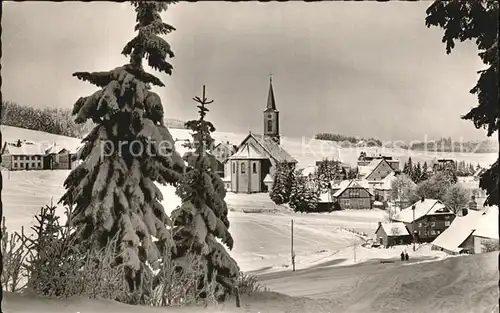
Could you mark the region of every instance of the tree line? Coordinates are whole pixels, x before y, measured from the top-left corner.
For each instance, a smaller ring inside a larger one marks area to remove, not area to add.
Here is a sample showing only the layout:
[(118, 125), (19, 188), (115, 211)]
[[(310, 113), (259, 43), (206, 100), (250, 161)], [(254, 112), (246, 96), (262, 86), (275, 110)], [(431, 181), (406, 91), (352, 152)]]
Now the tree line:
[(364, 138), (348, 136), (343, 135), (339, 134), (329, 133), (320, 133), (315, 135), (315, 139), (319, 140), (336, 141), (334, 142), (344, 143), (346, 142), (354, 144), (358, 144), (362, 142), (366, 142), (367, 146), (375, 146), (380, 147), (384, 144), (380, 140), (372, 138)]
[(344, 169), (339, 161), (333, 160), (325, 159), (317, 163), (314, 173), (303, 175), (303, 170), (297, 170), (294, 165), (287, 163), (277, 163), (274, 175), (274, 181), (270, 191), (270, 198), (276, 205), (287, 204), (296, 212), (314, 212), (318, 211), (318, 204), (320, 195), (330, 190), (332, 181), (339, 181), (348, 179), (350, 172)]
[(447, 138), (442, 138), (436, 141), (414, 143), (410, 146), (412, 150), (448, 152), (455, 152), (478, 153), (491, 153), (498, 152), (498, 144), (491, 140), (477, 141), (469, 141), (461, 142), (453, 141), (451, 137)]
[(33, 108), (28, 106), (24, 106), (11, 101), (2, 101), (1, 112), (1, 124), (4, 125), (22, 128), (49, 133), (59, 135), (80, 138), (91, 131), (94, 125), (91, 121), (85, 123), (79, 124), (74, 121), (71, 109), (67, 108)]

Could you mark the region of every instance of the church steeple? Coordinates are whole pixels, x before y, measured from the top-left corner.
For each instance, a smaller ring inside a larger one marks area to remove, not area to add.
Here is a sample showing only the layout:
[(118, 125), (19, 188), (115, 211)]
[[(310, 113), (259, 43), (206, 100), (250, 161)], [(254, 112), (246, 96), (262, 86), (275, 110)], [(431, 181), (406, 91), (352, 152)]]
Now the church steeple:
[(276, 110), (275, 98), (274, 95), (272, 83), (272, 75), (270, 75), (270, 80), (268, 96), (267, 102), (267, 106), (266, 110)]
[(270, 138), (274, 141), (279, 144), (280, 143), (279, 128), (279, 112), (276, 108), (276, 106), (273, 88), (272, 81), (272, 76), (270, 75), (269, 89), (266, 109), (264, 111), (264, 136)]

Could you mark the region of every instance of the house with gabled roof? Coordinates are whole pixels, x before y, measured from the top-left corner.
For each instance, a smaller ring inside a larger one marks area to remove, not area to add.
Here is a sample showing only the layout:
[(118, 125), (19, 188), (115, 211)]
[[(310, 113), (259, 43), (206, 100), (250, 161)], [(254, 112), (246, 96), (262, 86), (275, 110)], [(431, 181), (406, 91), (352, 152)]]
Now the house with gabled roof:
[(367, 182), (368, 181), (347, 180), (341, 182), (332, 186), (332, 197), (334, 201), (334, 205), (340, 209), (371, 209), (373, 204), (373, 199), (374, 195), (369, 189)]
[(234, 154), (229, 157), (227, 161), (225, 178), (224, 181), (229, 190), (236, 193), (256, 193), (268, 191), (272, 184), (272, 180), (276, 166), (280, 162), (288, 163), (294, 166), (297, 164), (297, 160), (290, 155), (280, 144), (279, 125), (279, 112), (276, 108), (275, 99), (271, 79), (270, 81), (267, 106), (263, 113), (264, 121), (264, 134), (262, 135), (249, 132), (248, 136), (240, 143)]
[(486, 247), (489, 243), (498, 246), (499, 235), (498, 228), (498, 207), (487, 207), (478, 211), (474, 210), (467, 210), (465, 215), (456, 217), (448, 228), (432, 242), (432, 249), (444, 251), (449, 254), (455, 254), (466, 253), (470, 254), (488, 252), (491, 248)]
[(394, 170), (385, 158), (381, 158), (379, 159), (375, 159), (371, 161), (368, 165), (364, 166), (358, 166), (358, 179), (365, 179), (371, 181), (379, 181), (381, 180), (394, 171)]
[(421, 198), (421, 199), (403, 210), (393, 217), (392, 220), (396, 222), (403, 222), (410, 232), (415, 236), (417, 241), (422, 242), (431, 242), (436, 238), (450, 226), (456, 216), (455, 213), (440, 201), (435, 199), (429, 199)]
[(228, 165), (227, 161), (229, 157), (233, 155), (237, 151), (237, 146), (232, 144), (228, 141), (224, 142), (220, 142), (214, 146), (211, 152), (215, 157), (217, 161), (217, 168), (216, 173), (223, 179), (228, 171), (226, 168)]
[(412, 238), (409, 232), (404, 223), (400, 222), (385, 223), (379, 222), (377, 228), (375, 232), (376, 237), (380, 244), (387, 248), (394, 245), (400, 245), (407, 244), (411, 243)]

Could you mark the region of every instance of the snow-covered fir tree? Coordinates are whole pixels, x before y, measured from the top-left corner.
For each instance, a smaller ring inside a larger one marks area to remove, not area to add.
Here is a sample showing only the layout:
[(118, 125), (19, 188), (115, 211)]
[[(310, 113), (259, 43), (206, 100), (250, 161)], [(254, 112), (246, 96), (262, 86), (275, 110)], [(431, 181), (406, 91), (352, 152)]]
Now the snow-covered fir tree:
[(343, 180), (347, 178), (345, 171), (340, 165), (338, 161), (325, 159), (317, 163), (319, 164), (316, 169), (314, 178), (318, 187), (318, 191), (321, 193), (328, 191), (328, 187), (332, 181), (337, 180)]
[[(215, 157), (207, 152), (208, 147), (212, 147), (213, 141), (210, 133), (216, 130), (211, 122), (205, 120), (206, 113), (210, 110), (205, 106), (214, 101), (207, 101), (204, 85), (202, 98), (197, 97), (193, 98), (198, 104), (200, 119), (186, 122), (186, 127), (192, 130), (194, 152), (189, 152), (185, 155), (188, 165), (183, 181), (179, 186), (177, 192), (182, 201), (181, 206), (172, 212), (173, 227), (173, 237), (176, 243), (175, 260), (181, 266), (189, 266), (190, 256), (195, 255), (201, 256), (207, 261), (206, 272), (208, 281), (212, 281), (214, 277), (217, 284), (216, 294), (222, 299), (234, 290), (239, 272), (239, 268), (235, 260), (231, 257), (226, 248), (233, 249), (233, 239), (229, 231), (228, 209), (224, 199), (226, 192), (223, 182), (215, 172), (216, 168)], [(202, 283), (200, 287), (202, 297), (204, 293), (203, 288), (208, 287)]]
[(274, 173), (273, 182), (270, 192), (270, 197), (273, 202), (278, 205), (284, 204), (288, 203), (290, 199), (290, 195), (294, 178), (293, 175), (294, 169), (294, 165), (284, 162), (280, 162), (276, 164), (276, 168)]
[(319, 200), (318, 195), (316, 191), (308, 187), (307, 182), (307, 177), (302, 175), (301, 171), (295, 171), (290, 196), (289, 204), (292, 209), (297, 212), (312, 212), (316, 210)]
[(135, 29), (138, 34), (124, 46), (122, 54), (130, 57), (130, 63), (105, 72), (77, 72), (72, 75), (100, 88), (92, 95), (79, 98), (72, 109), (78, 124), (91, 120), (97, 125), (82, 141), (84, 145), (78, 156), (82, 163), (71, 172), (63, 184), (67, 190), (59, 202), (74, 207), (70, 220), (82, 240), (95, 240), (104, 246), (113, 235), (118, 235), (117, 263), (125, 265), (127, 282), (131, 291), (140, 290), (143, 275), (149, 268), (146, 263), (155, 266), (162, 252), (158, 247), (173, 246), (173, 239), (168, 227), (170, 221), (161, 203), (163, 195), (154, 183), (175, 184), (182, 179), (185, 164), (175, 151), (173, 138), (163, 123), (164, 117), (163, 105), (158, 94), (151, 91), (151, 85), (165, 86), (158, 78), (146, 72), (142, 63), (144, 58), (151, 68), (168, 74), (172, 74), (172, 65), (165, 60), (174, 56), (169, 44), (159, 36), (170, 33), (175, 28), (163, 22), (160, 15), (173, 1), (156, 2), (152, 1), (132, 1), (137, 16)]

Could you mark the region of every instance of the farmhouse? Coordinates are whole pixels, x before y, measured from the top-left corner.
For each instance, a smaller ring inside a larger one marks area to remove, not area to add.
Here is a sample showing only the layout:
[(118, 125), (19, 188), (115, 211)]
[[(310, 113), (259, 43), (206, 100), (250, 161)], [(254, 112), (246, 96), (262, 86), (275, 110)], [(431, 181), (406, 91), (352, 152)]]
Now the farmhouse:
[(25, 142), (18, 141), (17, 143), (10, 143), (6, 142), (2, 148), (2, 165), (10, 170), (29, 170), (64, 169), (73, 169), (76, 165), (76, 161), (71, 160), (74, 153), (68, 151), (70, 150), (55, 144), (45, 148), (43, 145), (25, 141)]
[(410, 232), (415, 235), (416, 239), (420, 242), (430, 242), (433, 240), (448, 228), (451, 224), (455, 217), (455, 214), (440, 201), (433, 199), (426, 199), (422, 198), (422, 199), (403, 210), (395, 216), (393, 217), (393, 221), (404, 223)]
[(377, 228), (375, 232), (376, 237), (381, 245), (385, 246), (386, 248), (392, 246), (397, 245), (408, 244), (411, 242), (412, 238), (409, 232), (404, 223), (399, 222), (391, 223), (383, 223), (379, 222)]
[(371, 161), (368, 165), (364, 166), (358, 166), (358, 179), (365, 179), (371, 181), (379, 181), (383, 179), (388, 175), (394, 171), (390, 164), (388, 163), (386, 159), (380, 158), (382, 159), (375, 159)]
[(332, 186), (332, 196), (334, 203), (336, 203), (340, 209), (372, 209), (373, 200), (373, 195), (370, 191), (367, 185), (367, 181), (345, 180), (338, 184)]
[(226, 172), (224, 181), (229, 190), (236, 193), (256, 193), (268, 191), (274, 176), (274, 172), (277, 163), (282, 162), (288, 163), (293, 165), (297, 164), (297, 160), (292, 157), (280, 144), (279, 125), (279, 112), (276, 108), (276, 106), (272, 84), (272, 79), (270, 82), (267, 105), (263, 113), (264, 123), (264, 134), (260, 135), (251, 133), (243, 140), (236, 150), (236, 152), (227, 159)]
[(432, 249), (436, 250), (440, 250), (450, 254), (469, 253), (467, 254), (480, 253), (490, 251), (490, 246), (498, 246), (498, 208), (493, 207), (478, 211), (470, 210), (463, 216), (456, 217), (448, 229), (447, 229), (432, 242)]

